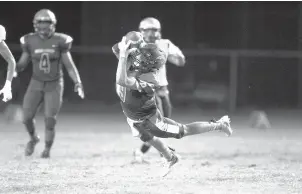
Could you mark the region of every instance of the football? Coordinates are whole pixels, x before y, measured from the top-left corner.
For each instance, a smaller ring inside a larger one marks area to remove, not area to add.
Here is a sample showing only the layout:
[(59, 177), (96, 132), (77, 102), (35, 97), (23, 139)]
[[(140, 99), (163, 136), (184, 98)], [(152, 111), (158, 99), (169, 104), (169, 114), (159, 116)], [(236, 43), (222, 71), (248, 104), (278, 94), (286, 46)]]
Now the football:
[(139, 44), (143, 41), (143, 38), (141, 33), (136, 31), (131, 31), (127, 33), (126, 36), (126, 42), (131, 41), (131, 43), (132, 45)]

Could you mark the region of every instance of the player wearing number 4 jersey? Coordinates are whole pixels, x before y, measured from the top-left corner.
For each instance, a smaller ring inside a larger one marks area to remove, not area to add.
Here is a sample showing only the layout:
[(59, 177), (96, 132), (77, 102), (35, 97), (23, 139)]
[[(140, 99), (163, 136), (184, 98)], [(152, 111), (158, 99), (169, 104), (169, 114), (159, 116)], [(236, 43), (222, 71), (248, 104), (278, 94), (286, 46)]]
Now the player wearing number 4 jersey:
[(155, 44), (147, 44), (142, 42), (140, 46), (136, 48), (130, 48), (131, 41), (126, 42), (126, 37), (123, 37), (122, 41), (118, 44), (119, 50), (119, 59), (116, 76), (116, 91), (119, 97), (123, 111), (134, 136), (140, 137), (143, 142), (147, 142), (160, 152), (168, 162), (168, 168), (163, 174), (165, 177), (170, 171), (179, 161), (179, 156), (164, 143), (160, 138), (174, 138), (179, 139), (187, 136), (199, 134), (211, 131), (224, 131), (228, 136), (232, 134), (232, 130), (230, 126), (230, 120), (228, 116), (224, 116), (219, 121), (203, 122), (195, 122), (187, 124), (182, 124), (163, 116), (158, 109), (155, 99), (156, 88), (160, 86), (158, 78), (158, 71), (161, 66), (165, 64), (166, 60), (165, 52)]
[(23, 100), (23, 122), (30, 136), (30, 140), (26, 146), (25, 155), (29, 156), (33, 154), (35, 146), (39, 141), (39, 137), (36, 133), (34, 122), (34, 118), (38, 108), (41, 103), (44, 102), (45, 129), (45, 148), (42, 154), (41, 158), (47, 158), (50, 156), (50, 152), (55, 136), (55, 132), (56, 118), (62, 103), (63, 89), (64, 85), (63, 80), (63, 72), (62, 65), (64, 65), (75, 84), (75, 89), (81, 98), (84, 98), (84, 93), (80, 77), (71, 56), (70, 51), (73, 39), (69, 36), (65, 34), (55, 32), (56, 19), (54, 14), (50, 10), (42, 9), (36, 13), (33, 22), (35, 30), (35, 33), (27, 34), (20, 39), (23, 52), (19, 61), (17, 64), (17, 70), (22, 71), (27, 65), (31, 59), (33, 70), (32, 77)]

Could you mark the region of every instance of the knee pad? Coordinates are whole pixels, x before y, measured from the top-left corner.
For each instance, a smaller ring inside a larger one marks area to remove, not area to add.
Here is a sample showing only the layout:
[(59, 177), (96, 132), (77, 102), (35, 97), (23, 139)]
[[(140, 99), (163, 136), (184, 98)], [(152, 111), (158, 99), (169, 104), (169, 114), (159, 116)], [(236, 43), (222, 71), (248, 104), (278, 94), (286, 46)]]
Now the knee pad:
[[(183, 137), (184, 135), (184, 127), (183, 125), (166, 123), (164, 118), (163, 128), (161, 129), (158, 127), (153, 123), (150, 120), (146, 119), (148, 120), (144, 121), (145, 128), (149, 130), (151, 134), (157, 137), (164, 138), (174, 138), (179, 139)], [(172, 126), (174, 128), (179, 128), (179, 130), (177, 134), (174, 129), (171, 130)]]
[(23, 124), (25, 124), (27, 126), (31, 126), (35, 123), (33, 118), (24, 118), (23, 120)]
[(177, 139), (182, 139), (180, 138), (184, 137), (184, 125), (181, 125), (180, 128), (180, 132), (174, 137)]
[(56, 123), (56, 118), (54, 117), (49, 117), (45, 118), (45, 124), (46, 130), (54, 130)]
[(32, 123), (34, 122), (34, 118), (35, 114), (33, 112), (29, 111), (27, 111), (23, 109), (22, 112), (22, 119), (24, 124), (28, 123)]
[(148, 133), (143, 133), (142, 135), (141, 133), (140, 139), (144, 142), (148, 142), (153, 139), (154, 136), (152, 134)]
[(140, 134), (140, 138), (143, 142), (147, 142), (151, 140), (154, 137), (149, 131), (148, 132), (146, 127), (145, 129), (144, 122), (142, 123), (134, 123), (133, 126), (138, 130)]

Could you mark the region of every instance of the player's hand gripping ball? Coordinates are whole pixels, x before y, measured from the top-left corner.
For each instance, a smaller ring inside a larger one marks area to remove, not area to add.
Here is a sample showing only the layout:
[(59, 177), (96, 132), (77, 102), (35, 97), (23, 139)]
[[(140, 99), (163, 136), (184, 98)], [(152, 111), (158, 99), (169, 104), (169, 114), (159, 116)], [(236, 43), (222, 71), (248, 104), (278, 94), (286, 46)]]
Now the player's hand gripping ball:
[(131, 42), (130, 48), (136, 47), (140, 47), (139, 46), (143, 41), (143, 37), (141, 33), (136, 31), (131, 31), (127, 33), (125, 37), (126, 37), (126, 43), (128, 43), (128, 41), (132, 41)]

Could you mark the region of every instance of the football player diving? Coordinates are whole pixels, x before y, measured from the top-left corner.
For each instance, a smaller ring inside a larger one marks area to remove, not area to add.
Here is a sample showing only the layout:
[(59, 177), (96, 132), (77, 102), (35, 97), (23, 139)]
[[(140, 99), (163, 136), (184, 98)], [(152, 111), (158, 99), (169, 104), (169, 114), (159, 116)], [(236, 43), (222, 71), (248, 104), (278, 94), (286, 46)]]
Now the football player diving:
[[(139, 30), (142, 34), (145, 42), (150, 43), (155, 43), (164, 51), (167, 58), (167, 61), (177, 66), (182, 67), (184, 66), (186, 61), (184, 56), (182, 52), (171, 40), (162, 38), (161, 28), (161, 24), (158, 19), (151, 17), (147, 17), (140, 22), (139, 26)], [(156, 101), (159, 109), (162, 113), (164, 117), (171, 119), (172, 107), (170, 99), (170, 94), (168, 84), (167, 76), (166, 63), (159, 68), (159, 86), (156, 90)], [(143, 143), (140, 148), (134, 150), (134, 161), (139, 163), (140, 162), (147, 162), (143, 156), (150, 150), (151, 145), (147, 143)]]
[(132, 41), (126, 41), (126, 37), (123, 37), (122, 41), (118, 43), (119, 51), (118, 65), (116, 75), (116, 91), (119, 97), (123, 112), (132, 131), (133, 136), (138, 137), (144, 142), (148, 143), (161, 153), (166, 160), (168, 168), (164, 171), (163, 176), (166, 176), (179, 161), (180, 157), (166, 145), (162, 138), (173, 138), (180, 139), (186, 136), (195, 135), (212, 131), (222, 131), (228, 136), (232, 135), (232, 130), (230, 126), (230, 120), (228, 116), (223, 116), (219, 121), (203, 122), (195, 122), (187, 124), (182, 124), (163, 116), (159, 110), (156, 101), (156, 88), (160, 87), (160, 83), (158, 77), (160, 67), (166, 63), (166, 55), (164, 50), (156, 44), (143, 42), (137, 47), (130, 47)]

